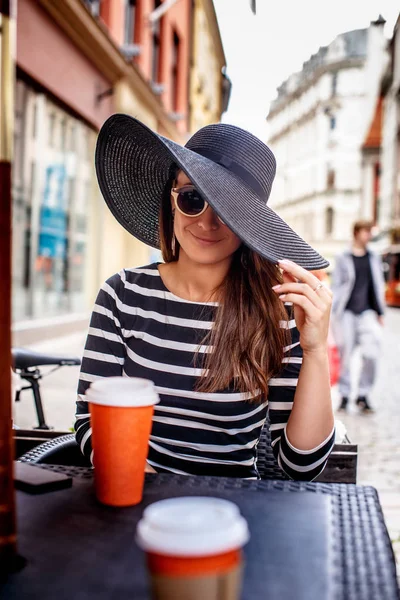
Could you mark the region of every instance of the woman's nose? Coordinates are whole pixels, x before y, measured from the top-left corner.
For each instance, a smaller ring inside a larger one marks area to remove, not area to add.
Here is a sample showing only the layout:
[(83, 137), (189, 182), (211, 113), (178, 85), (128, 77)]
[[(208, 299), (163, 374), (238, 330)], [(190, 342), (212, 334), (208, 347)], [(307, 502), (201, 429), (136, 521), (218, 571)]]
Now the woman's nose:
[(220, 222), (217, 215), (210, 205), (208, 206), (204, 213), (199, 217), (197, 222), (198, 226), (204, 230), (214, 230), (218, 228), (221, 223)]

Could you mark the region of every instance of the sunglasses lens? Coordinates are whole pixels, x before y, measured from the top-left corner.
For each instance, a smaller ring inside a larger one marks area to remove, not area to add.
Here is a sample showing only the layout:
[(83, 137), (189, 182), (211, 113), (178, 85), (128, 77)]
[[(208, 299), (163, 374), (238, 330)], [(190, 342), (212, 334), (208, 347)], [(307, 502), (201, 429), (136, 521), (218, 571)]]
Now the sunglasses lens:
[(178, 193), (177, 202), (179, 209), (184, 213), (189, 216), (193, 216), (198, 215), (203, 211), (205, 203), (199, 193), (194, 188), (189, 190), (182, 190)]

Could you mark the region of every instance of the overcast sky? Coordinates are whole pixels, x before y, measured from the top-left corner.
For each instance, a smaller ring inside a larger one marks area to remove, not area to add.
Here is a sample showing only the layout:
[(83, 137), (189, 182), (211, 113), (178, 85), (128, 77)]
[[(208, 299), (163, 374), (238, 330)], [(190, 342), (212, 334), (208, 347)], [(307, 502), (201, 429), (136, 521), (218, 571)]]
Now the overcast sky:
[(371, 20), (376, 20), (380, 12), (386, 20), (385, 33), (388, 38), (392, 35), (397, 16), (400, 9), (395, 0), (336, 0), (329, 2), (322, 0), (257, 0), (257, 15), (253, 14), (250, 9), (250, 0), (214, 0), (227, 62), (227, 72), (233, 83), (230, 105), (222, 120), (248, 129), (263, 139), (267, 138), (268, 131), (265, 119), (268, 112), (269, 105), (276, 95), (276, 89), (291, 73), (301, 70), (303, 63), (322, 46), (329, 44), (338, 34), (355, 29), (368, 27)]

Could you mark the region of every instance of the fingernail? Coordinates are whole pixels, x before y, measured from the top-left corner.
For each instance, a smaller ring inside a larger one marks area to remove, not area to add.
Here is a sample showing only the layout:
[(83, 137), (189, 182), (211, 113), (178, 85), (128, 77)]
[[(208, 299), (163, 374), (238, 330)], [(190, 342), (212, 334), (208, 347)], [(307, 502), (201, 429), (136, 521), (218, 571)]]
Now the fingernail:
[(281, 285), (276, 285), (272, 287), (273, 291), (274, 289), (275, 291), (280, 289), (281, 287)]
[(280, 299), (285, 299), (286, 298), (286, 294), (282, 294), (284, 295), (280, 295), (279, 298)]
[(283, 264), (286, 265), (290, 264), (290, 261), (286, 260), (287, 259), (283, 259), (279, 261), (279, 264)]

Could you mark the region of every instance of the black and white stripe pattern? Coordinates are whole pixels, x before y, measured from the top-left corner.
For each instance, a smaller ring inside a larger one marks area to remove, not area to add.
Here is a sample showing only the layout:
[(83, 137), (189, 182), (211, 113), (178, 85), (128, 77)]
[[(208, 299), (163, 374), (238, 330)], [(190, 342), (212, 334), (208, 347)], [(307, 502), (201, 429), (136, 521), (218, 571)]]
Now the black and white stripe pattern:
[[(281, 327), (290, 328), (292, 342), (286, 347), (280, 377), (271, 378), (268, 402), (256, 404), (249, 401), (251, 394), (239, 394), (232, 388), (216, 393), (195, 392), (196, 380), (202, 372), (199, 358), (213, 349), (202, 344), (204, 337), (212, 327), (217, 307), (216, 303), (194, 303), (177, 297), (167, 290), (159, 274), (157, 263), (143, 268), (124, 270), (110, 278), (100, 289), (93, 312), (82, 363), (79, 385), (75, 428), (77, 441), (85, 455), (92, 458), (90, 415), (84, 394), (92, 382), (99, 378), (119, 375), (151, 379), (155, 383), (161, 402), (155, 406), (148, 461), (158, 471), (193, 474), (241, 477), (258, 477), (255, 462), (256, 448), (268, 408), (271, 422), (271, 433), (274, 452), (282, 469), (293, 479), (312, 480), (323, 470), (333, 444), (333, 434), (317, 448), (306, 452), (293, 448), (286, 437), (285, 428), (291, 411), (302, 359), (299, 335), (293, 320), (281, 321)], [(195, 362), (194, 356), (198, 349), (200, 355)]]

